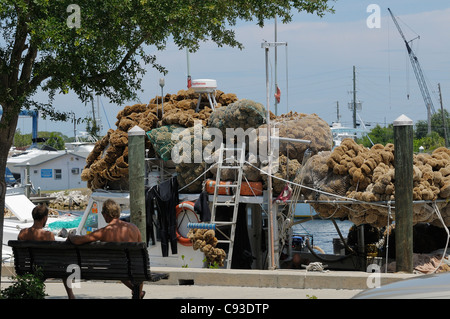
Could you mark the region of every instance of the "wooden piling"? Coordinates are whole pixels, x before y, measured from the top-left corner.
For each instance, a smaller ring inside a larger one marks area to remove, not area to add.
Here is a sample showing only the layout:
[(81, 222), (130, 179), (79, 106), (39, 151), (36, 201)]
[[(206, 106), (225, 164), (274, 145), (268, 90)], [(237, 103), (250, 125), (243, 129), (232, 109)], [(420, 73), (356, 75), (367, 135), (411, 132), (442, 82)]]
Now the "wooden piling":
[(412, 273), (413, 269), (413, 121), (403, 114), (393, 122), (394, 129), (395, 175), (395, 226), (396, 258), (396, 271)]
[(135, 126), (128, 131), (128, 151), (129, 173), (130, 212), (130, 221), (138, 227), (141, 233), (142, 240), (145, 241), (146, 235), (146, 221), (145, 198), (145, 131), (137, 126)]

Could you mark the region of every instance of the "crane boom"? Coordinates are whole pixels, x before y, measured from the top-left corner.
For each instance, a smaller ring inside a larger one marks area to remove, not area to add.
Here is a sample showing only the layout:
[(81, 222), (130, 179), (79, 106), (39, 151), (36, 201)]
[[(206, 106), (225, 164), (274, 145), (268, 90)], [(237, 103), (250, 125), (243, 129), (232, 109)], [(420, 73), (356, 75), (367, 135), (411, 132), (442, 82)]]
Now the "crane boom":
[(435, 113), (435, 109), (424, 77), (420, 64), (417, 57), (414, 53), (408, 42), (405, 37), (399, 25), (390, 8), (387, 8), (399, 32), (405, 43), (407, 50), (419, 87), (427, 109), (428, 125), (428, 133), (431, 134), (431, 115)]

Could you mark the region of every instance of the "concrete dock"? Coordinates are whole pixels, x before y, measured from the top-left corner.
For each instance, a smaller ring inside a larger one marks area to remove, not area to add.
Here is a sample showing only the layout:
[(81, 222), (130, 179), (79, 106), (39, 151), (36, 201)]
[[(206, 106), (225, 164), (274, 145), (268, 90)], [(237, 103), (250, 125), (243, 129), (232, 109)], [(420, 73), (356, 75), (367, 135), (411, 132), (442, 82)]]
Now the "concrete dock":
[(254, 270), (220, 269), (180, 268), (158, 267), (152, 267), (152, 272), (159, 273), (167, 273), (170, 275), (169, 279), (158, 282), (161, 285), (165, 284), (174, 285), (187, 284), (203, 286), (215, 285), (220, 286), (234, 286), (264, 288), (282, 288), (305, 289), (357, 289), (359, 290), (368, 288), (368, 281), (373, 282), (379, 278), (379, 283), (383, 285), (400, 280), (416, 277), (419, 275), (400, 273), (371, 273), (352, 271), (329, 271), (321, 272), (301, 270), (289, 270), (285, 269), (271, 270)]
[[(383, 285), (400, 280), (417, 277), (421, 275), (398, 273), (371, 273), (348, 271), (337, 271), (317, 272), (302, 270), (254, 270), (179, 268), (164, 267), (152, 267), (152, 272), (170, 274), (169, 279), (160, 281), (156, 283), (145, 283), (143, 288), (146, 292), (145, 299), (309, 299), (313, 298), (322, 299), (349, 299), (359, 292), (377, 285)], [(75, 295), (80, 299), (129, 299), (131, 295), (129, 289), (119, 282), (81, 281), (78, 288), (74, 288)], [(47, 299), (67, 299), (61, 280), (46, 280), (46, 287)], [(10, 284), (14, 269), (10, 267), (2, 267), (2, 290)]]

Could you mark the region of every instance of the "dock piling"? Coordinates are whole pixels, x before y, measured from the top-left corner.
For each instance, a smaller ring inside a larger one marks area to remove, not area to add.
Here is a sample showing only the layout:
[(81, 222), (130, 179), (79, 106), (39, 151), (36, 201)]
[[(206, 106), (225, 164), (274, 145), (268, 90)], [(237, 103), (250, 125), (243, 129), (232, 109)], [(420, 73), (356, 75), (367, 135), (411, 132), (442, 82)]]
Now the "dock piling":
[(129, 168), (129, 182), (130, 204), (130, 221), (138, 227), (141, 233), (142, 240), (145, 241), (146, 235), (146, 221), (145, 198), (145, 131), (137, 126), (135, 126), (128, 131), (128, 146), (129, 150), (128, 154)]
[(413, 269), (413, 121), (403, 114), (393, 122), (394, 130), (394, 151), (395, 157), (394, 161), (395, 167), (395, 213), (396, 271), (400, 271), (408, 273), (412, 273)]

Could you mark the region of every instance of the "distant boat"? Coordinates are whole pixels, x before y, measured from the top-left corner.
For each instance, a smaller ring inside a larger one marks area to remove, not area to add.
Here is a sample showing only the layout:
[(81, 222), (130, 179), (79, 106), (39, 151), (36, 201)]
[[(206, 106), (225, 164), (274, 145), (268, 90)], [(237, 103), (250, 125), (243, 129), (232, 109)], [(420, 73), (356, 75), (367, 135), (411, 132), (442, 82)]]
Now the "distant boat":
[(333, 147), (340, 146), (341, 143), (344, 139), (349, 138), (353, 139), (358, 136), (358, 133), (361, 134), (365, 132), (365, 130), (352, 128), (350, 127), (345, 127), (339, 122), (333, 122), (331, 128), (332, 135), (333, 139)]

